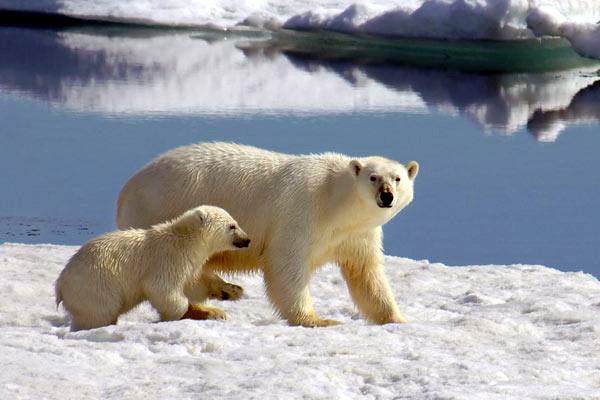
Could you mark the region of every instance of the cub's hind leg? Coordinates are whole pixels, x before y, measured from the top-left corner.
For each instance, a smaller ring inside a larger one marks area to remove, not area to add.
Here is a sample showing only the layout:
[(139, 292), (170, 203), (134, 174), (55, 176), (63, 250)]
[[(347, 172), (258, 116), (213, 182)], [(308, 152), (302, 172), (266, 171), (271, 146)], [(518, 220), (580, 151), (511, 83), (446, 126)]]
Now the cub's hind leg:
[(92, 314), (84, 312), (74, 312), (70, 314), (71, 316), (71, 331), (88, 330), (102, 327), (112, 325), (116, 325), (118, 318), (118, 313), (110, 313)]

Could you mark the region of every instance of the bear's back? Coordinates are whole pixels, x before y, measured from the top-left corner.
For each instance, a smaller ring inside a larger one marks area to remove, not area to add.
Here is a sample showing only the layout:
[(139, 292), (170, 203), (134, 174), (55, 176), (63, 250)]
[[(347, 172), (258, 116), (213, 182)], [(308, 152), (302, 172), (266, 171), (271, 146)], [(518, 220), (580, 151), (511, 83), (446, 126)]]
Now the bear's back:
[(187, 170), (191, 172), (196, 172), (201, 168), (206, 168), (211, 172), (221, 171), (230, 169), (236, 173), (252, 170), (262, 170), (265, 172), (272, 172), (283, 164), (291, 159), (295, 158), (295, 156), (287, 154), (275, 152), (250, 146), (231, 143), (215, 142), (217, 143), (206, 143), (194, 144), (173, 149), (157, 159), (157, 161), (174, 162), (182, 166)]

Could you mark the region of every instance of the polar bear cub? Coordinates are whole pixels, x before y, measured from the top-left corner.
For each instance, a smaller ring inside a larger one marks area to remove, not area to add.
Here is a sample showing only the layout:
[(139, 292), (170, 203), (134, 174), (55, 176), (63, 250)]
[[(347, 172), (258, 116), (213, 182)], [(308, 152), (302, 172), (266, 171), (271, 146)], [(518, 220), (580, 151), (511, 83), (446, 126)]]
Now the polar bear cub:
[[(215, 253), (248, 247), (250, 240), (234, 219), (222, 208), (211, 206), (200, 206), (189, 210), (172, 220), (143, 229), (130, 229), (106, 234), (85, 243), (70, 260), (56, 281), (56, 304), (62, 303), (72, 318), (71, 330), (90, 329), (117, 323), (118, 317), (147, 299), (159, 313), (162, 321), (184, 318), (205, 319), (225, 319), (225, 314), (219, 309), (192, 305), (195, 299), (194, 294), (204, 291), (197, 287), (188, 292), (188, 284), (194, 276), (200, 274), (205, 261)], [(210, 288), (203, 288), (206, 293)]]

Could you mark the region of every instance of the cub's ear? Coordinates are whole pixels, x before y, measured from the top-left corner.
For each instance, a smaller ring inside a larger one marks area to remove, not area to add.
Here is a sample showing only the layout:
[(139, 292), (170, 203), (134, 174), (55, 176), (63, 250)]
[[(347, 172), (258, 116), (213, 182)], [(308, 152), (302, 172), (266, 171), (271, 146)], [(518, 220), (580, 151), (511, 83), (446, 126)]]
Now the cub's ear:
[(350, 167), (356, 176), (358, 176), (360, 172), (363, 167), (363, 165), (360, 161), (355, 159), (350, 162)]
[(419, 164), (415, 161), (410, 161), (407, 166), (407, 169), (408, 175), (411, 180), (414, 180), (418, 174), (419, 170)]
[(204, 223), (206, 219), (206, 214), (205, 212), (201, 210), (197, 210), (195, 214), (197, 218), (200, 223)]
[(181, 237), (188, 237), (192, 235), (196, 229), (197, 223), (193, 220), (197, 220), (196, 213), (192, 214), (188, 214), (187, 216), (174, 220), (172, 223), (171, 229), (174, 234)]
[(197, 232), (199, 228), (203, 225), (207, 217), (206, 211), (201, 210), (190, 210), (172, 222), (172, 230), (176, 235), (181, 236), (189, 236)]

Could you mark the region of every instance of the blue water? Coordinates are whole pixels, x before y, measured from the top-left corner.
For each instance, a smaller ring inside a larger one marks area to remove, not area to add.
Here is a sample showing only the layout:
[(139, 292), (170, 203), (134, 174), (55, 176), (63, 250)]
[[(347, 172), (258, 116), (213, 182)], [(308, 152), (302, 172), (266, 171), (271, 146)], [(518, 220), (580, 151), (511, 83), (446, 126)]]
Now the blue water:
[[(272, 54), (245, 50), (211, 63), (197, 62), (183, 72), (151, 60), (147, 64), (135, 49), (154, 39), (145, 37), (111, 38), (103, 32), (70, 38), (62, 32), (0, 28), (0, 35), (14, 39), (9, 46), (22, 48), (20, 56), (1, 48), (0, 74), (0, 242), (80, 244), (98, 234), (114, 229), (115, 202), (120, 188), (135, 171), (157, 155), (176, 146), (201, 141), (232, 141), (290, 153), (340, 152), (353, 155), (381, 155), (404, 162), (417, 159), (421, 165), (414, 202), (384, 228), (386, 253), (454, 265), (528, 263), (546, 265), (569, 271), (582, 270), (600, 277), (600, 177), (600, 124), (598, 116), (600, 93), (593, 68), (577, 74), (591, 76), (590, 81), (573, 91), (565, 105), (535, 112), (516, 125), (504, 116), (508, 109), (533, 103), (535, 90), (518, 91), (510, 102), (500, 102), (506, 91), (503, 83), (516, 75), (491, 75), (392, 65), (365, 66), (355, 71), (353, 61), (336, 62), (288, 57), (290, 68), (301, 68), (308, 78), (335, 79), (318, 75), (331, 72), (343, 77), (357, 103), (349, 106), (341, 99), (323, 102), (313, 109), (301, 100), (311, 93), (285, 92), (291, 98), (274, 98), (263, 82), (252, 89), (234, 90), (254, 69), (258, 75), (276, 59)], [(397, 104), (398, 100), (383, 101), (381, 91), (368, 91), (369, 106), (364, 106), (365, 86), (379, 85), (392, 94), (414, 92), (423, 100), (421, 108)], [(177, 94), (193, 84), (199, 98), (215, 97), (209, 113), (204, 99), (183, 103), (163, 86), (181, 81)], [(539, 85), (540, 76), (521, 73), (514, 88)], [(204, 81), (198, 78), (216, 70), (228, 75), (228, 81), (213, 87), (214, 79)], [(268, 78), (287, 87), (289, 74), (296, 72), (279, 68)], [(160, 47), (185, 61), (189, 48), (177, 49), (177, 44)], [(250, 60), (238, 82), (235, 69), (228, 72), (226, 66)], [(557, 122), (561, 124), (560, 134), (544, 138), (544, 128)], [(488, 114), (475, 121), (470, 108), (484, 105)], [(549, 102), (559, 95), (555, 90), (537, 97)], [(225, 86), (233, 93), (224, 98), (216, 92)], [(317, 90), (313, 81), (307, 81), (306, 91)], [(260, 95), (246, 98), (248, 90), (256, 90)], [(127, 82), (133, 82), (133, 89), (122, 89)], [(576, 85), (576, 80), (565, 80), (565, 85)]]

